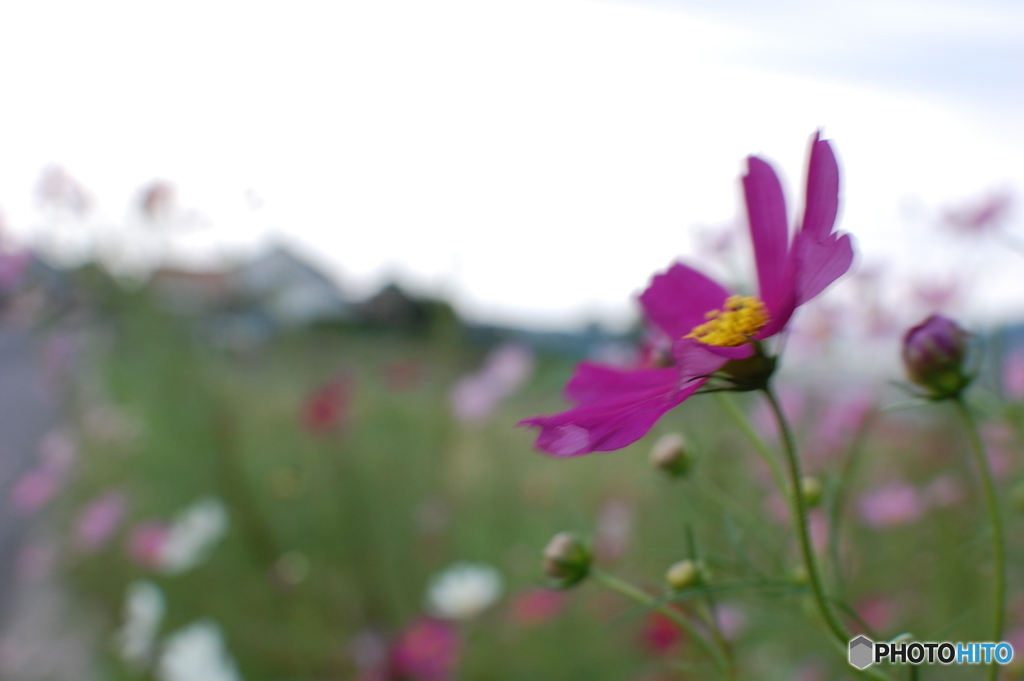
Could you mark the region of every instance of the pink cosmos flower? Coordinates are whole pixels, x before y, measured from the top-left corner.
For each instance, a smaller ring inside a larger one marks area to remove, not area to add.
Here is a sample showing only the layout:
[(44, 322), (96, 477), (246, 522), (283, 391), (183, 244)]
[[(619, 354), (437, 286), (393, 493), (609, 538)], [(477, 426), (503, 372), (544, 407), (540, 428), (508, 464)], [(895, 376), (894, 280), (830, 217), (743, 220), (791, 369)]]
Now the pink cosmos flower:
[(677, 624), (663, 614), (656, 612), (650, 612), (647, 617), (645, 624), (641, 632), (641, 640), (648, 649), (655, 654), (663, 656), (669, 655), (683, 639), (683, 633)]
[(351, 399), (352, 389), (350, 381), (346, 376), (338, 375), (308, 396), (303, 406), (302, 421), (307, 430), (314, 433), (325, 433), (333, 431), (343, 424), (348, 415)]
[(110, 539), (117, 530), (127, 510), (128, 502), (124, 493), (119, 491), (110, 491), (95, 499), (82, 510), (77, 521), (75, 530), (76, 542), (81, 551), (93, 552), (103, 547)]
[(522, 626), (537, 626), (545, 624), (557, 618), (563, 610), (566, 604), (565, 591), (535, 588), (520, 593), (513, 597), (511, 604), (510, 616), (513, 622)]
[(650, 322), (674, 341), (671, 350), (674, 366), (627, 371), (583, 361), (565, 388), (565, 397), (577, 405), (565, 412), (526, 419), (518, 424), (540, 428), (535, 447), (555, 457), (565, 457), (619, 449), (643, 437), (662, 415), (694, 394), (710, 376), (731, 362), (764, 355), (758, 342), (782, 332), (797, 307), (817, 296), (850, 268), (854, 256), (850, 238), (832, 233), (839, 207), (839, 169), (829, 143), (816, 133), (812, 139), (802, 224), (791, 240), (786, 207), (780, 183), (770, 164), (755, 156), (749, 157), (743, 184), (758, 278), (758, 296), (737, 296), (696, 270), (678, 263), (656, 276), (639, 300)]
[(156, 521), (147, 521), (136, 526), (131, 532), (128, 542), (128, 553), (132, 560), (141, 567), (152, 569), (159, 567), (161, 562), (161, 552), (169, 532), (169, 525)]
[(918, 520), (925, 512), (925, 505), (917, 489), (912, 485), (901, 482), (889, 482), (878, 487), (860, 497), (858, 504), (861, 517), (868, 525), (878, 528), (889, 527), (912, 523)]
[(448, 681), (454, 677), (461, 653), (461, 636), (453, 624), (440, 620), (428, 618), (422, 618), (403, 633), (392, 651), (392, 666), (395, 677), (415, 681)]

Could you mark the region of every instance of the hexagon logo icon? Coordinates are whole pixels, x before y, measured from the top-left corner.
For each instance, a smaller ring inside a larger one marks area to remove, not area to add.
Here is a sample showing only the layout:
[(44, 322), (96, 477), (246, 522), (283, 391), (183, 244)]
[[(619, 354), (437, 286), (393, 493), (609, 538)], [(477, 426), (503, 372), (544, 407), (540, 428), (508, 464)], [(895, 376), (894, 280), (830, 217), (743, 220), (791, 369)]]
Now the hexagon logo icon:
[(864, 669), (873, 663), (873, 642), (862, 635), (850, 641), (849, 646), (849, 663), (858, 669)]

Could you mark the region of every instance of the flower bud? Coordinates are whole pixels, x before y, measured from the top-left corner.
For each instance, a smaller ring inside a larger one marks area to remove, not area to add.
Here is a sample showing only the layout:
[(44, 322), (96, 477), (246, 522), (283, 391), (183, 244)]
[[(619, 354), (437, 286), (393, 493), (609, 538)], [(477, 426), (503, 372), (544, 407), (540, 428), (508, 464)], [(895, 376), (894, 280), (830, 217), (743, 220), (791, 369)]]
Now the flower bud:
[(543, 559), (543, 569), (546, 575), (563, 588), (572, 586), (583, 580), (587, 575), (590, 569), (591, 555), (589, 549), (575, 534), (568, 532), (562, 532), (554, 536), (544, 550)]
[(675, 563), (668, 569), (665, 576), (665, 580), (670, 587), (675, 590), (681, 590), (698, 584), (702, 579), (702, 569), (700, 564), (690, 559), (686, 559)]
[(909, 330), (903, 340), (902, 357), (909, 380), (928, 390), (932, 399), (955, 398), (969, 383), (972, 377), (964, 374), (963, 364), (967, 349), (967, 343), (970, 334), (953, 321), (941, 315), (931, 315), (925, 321)]
[(801, 489), (806, 507), (811, 508), (817, 506), (821, 501), (823, 489), (822, 484), (816, 477), (810, 476), (804, 476), (801, 481)]
[(651, 450), (650, 458), (653, 466), (674, 477), (685, 477), (688, 473), (692, 464), (692, 459), (687, 453), (685, 439), (678, 433), (670, 433), (661, 437)]

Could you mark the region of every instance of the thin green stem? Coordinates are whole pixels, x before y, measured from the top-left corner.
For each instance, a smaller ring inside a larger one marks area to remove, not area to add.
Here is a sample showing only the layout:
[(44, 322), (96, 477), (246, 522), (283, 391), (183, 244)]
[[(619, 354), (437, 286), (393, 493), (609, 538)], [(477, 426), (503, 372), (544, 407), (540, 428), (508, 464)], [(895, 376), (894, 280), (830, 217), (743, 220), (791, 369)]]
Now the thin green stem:
[(776, 417), (781, 433), (790, 476), (791, 500), (792, 513), (811, 590), (818, 609), (827, 626), (840, 645), (846, 646), (851, 636), (835, 614), (825, 593), (821, 578), (820, 571), (811, 541), (807, 518), (807, 507), (800, 482), (802, 478), (801, 468), (792, 432), (778, 400), (770, 388), (765, 388), (764, 392)]
[[(952, 400), (964, 423), (979, 472), (991, 527), (993, 541), (994, 577), (993, 581), (994, 601), (993, 625), (991, 641), (997, 642), (1001, 641), (1004, 620), (1005, 594), (1005, 563), (1004, 536), (1000, 511), (988, 458), (974, 418), (961, 396)], [(997, 678), (999, 665), (993, 662), (988, 675), (990, 681)]]
[(595, 568), (591, 568), (589, 576), (597, 582), (610, 589), (640, 604), (656, 610), (680, 626), (710, 654), (725, 673), (728, 679), (735, 679), (735, 670), (728, 659), (719, 648), (712, 644), (702, 632), (696, 628), (692, 622), (679, 611), (667, 605), (658, 603), (656, 599), (652, 597), (637, 587), (602, 570)]
[(750, 441), (758, 453), (770, 469), (779, 489), (785, 496), (789, 497), (784, 473), (775, 455), (757, 432), (746, 416), (731, 397), (725, 392), (715, 393), (718, 401), (734, 420), (739, 428)]

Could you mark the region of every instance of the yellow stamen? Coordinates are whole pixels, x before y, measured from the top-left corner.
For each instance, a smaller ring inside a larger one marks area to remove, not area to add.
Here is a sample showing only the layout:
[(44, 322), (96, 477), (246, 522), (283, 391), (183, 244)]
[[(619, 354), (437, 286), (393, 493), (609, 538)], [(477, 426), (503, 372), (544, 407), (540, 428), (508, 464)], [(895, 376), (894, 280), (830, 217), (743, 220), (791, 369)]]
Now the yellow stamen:
[(727, 347), (735, 347), (747, 342), (769, 321), (764, 303), (756, 297), (734, 295), (727, 299), (723, 309), (709, 311), (705, 316), (708, 321), (693, 328), (686, 338), (694, 338), (704, 344)]

